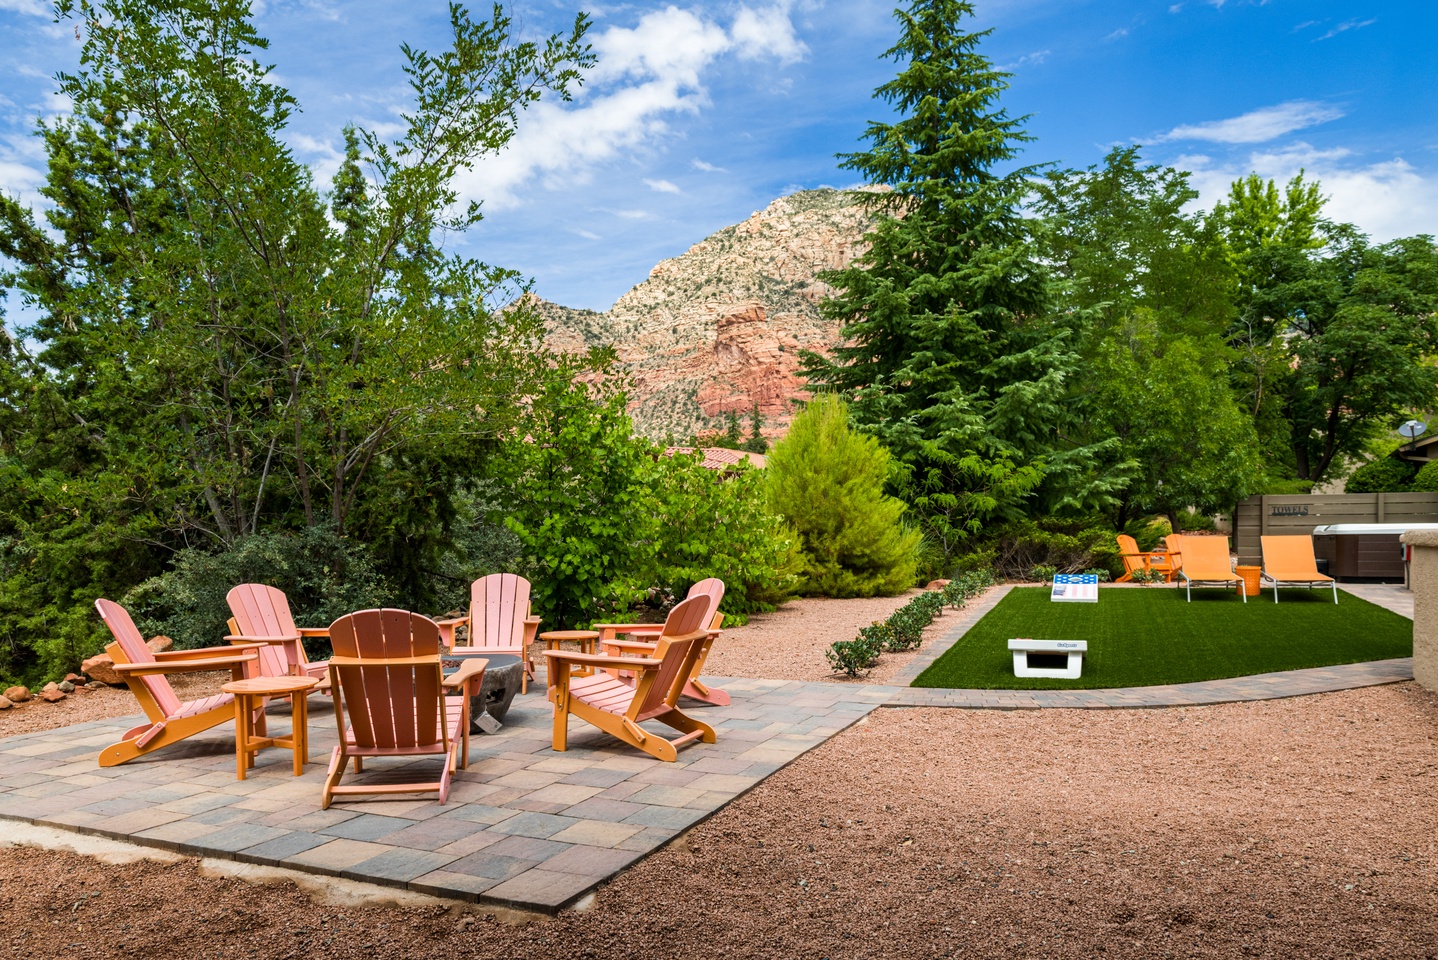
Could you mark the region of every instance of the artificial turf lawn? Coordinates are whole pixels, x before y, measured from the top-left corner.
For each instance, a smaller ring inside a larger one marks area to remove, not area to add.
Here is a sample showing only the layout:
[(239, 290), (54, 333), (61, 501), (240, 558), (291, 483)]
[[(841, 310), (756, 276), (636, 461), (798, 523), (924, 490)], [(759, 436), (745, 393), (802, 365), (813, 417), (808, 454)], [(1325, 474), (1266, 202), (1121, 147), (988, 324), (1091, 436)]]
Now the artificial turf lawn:
[[(1141, 686), (1209, 680), (1288, 670), (1412, 656), (1412, 621), (1340, 590), (1336, 606), (1331, 591), (1282, 590), (1275, 605), (1270, 591), (1245, 603), (1230, 590), (1196, 589), (1189, 604), (1182, 588), (1100, 589), (1098, 603), (1058, 603), (1050, 601), (1048, 588), (1015, 588), (911, 684), (915, 687), (994, 689), (1080, 689)], [(1089, 641), (1082, 676), (1076, 680), (1017, 678), (1006, 642), (1012, 638)]]

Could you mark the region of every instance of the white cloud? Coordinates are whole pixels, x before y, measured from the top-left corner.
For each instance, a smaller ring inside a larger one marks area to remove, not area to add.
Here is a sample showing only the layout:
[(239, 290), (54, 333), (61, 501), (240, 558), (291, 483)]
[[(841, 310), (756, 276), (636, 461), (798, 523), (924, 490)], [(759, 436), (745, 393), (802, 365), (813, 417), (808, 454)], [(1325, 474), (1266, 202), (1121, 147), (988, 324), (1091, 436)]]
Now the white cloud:
[(1421, 171), (1401, 158), (1371, 162), (1358, 161), (1352, 151), (1342, 148), (1319, 150), (1303, 142), (1287, 148), (1254, 152), (1245, 161), (1217, 163), (1202, 155), (1177, 158), (1175, 166), (1192, 171), (1192, 183), (1201, 193), (1199, 203), (1208, 209), (1226, 196), (1232, 182), (1253, 172), (1282, 184), (1302, 170), (1306, 179), (1320, 181), (1323, 194), (1329, 198), (1324, 215), (1336, 221), (1354, 223), (1379, 242), (1406, 236), (1438, 233), (1438, 170)]
[(681, 189), (675, 184), (670, 181), (662, 179), (657, 180), (645, 178), (643, 182), (653, 190), (657, 192), (676, 194), (682, 193)]
[(592, 241), (599, 241), (603, 239), (600, 235), (584, 229), (572, 228), (570, 232), (583, 238)]
[(1115, 30), (1103, 38), (1106, 41), (1114, 41), (1128, 36), (1130, 32), (1128, 28), (1120, 28)]
[(1011, 71), (1019, 67), (1029, 65), (1042, 65), (1051, 54), (1051, 50), (1045, 49), (1020, 56), (1017, 60), (996, 66), (999, 71)]
[(521, 205), (523, 187), (535, 179), (546, 189), (586, 183), (600, 164), (653, 147), (671, 133), (670, 121), (677, 116), (697, 113), (709, 104), (703, 74), (725, 55), (754, 60), (768, 57), (782, 64), (802, 56), (807, 50), (796, 37), (786, 2), (763, 8), (741, 7), (729, 30), (697, 12), (672, 6), (643, 15), (634, 27), (611, 26), (592, 40), (598, 62), (571, 104), (543, 101), (524, 115), (518, 134), (502, 153), (485, 159), (473, 170), (461, 175), (456, 183), (462, 198), (482, 198), (494, 209)]
[(653, 220), (658, 218), (648, 211), (636, 209), (622, 209), (610, 211), (615, 215), (623, 219), (636, 220)]
[(726, 169), (706, 162), (700, 159), (696, 158), (691, 161), (694, 168), (704, 172), (714, 172), (723, 173), (728, 172)]
[(1372, 18), (1364, 21), (1350, 20), (1340, 24), (1330, 30), (1322, 36), (1316, 38), (1314, 42), (1330, 39), (1340, 34), (1350, 30), (1360, 29), (1376, 22), (1376, 18)]
[(0, 0), (0, 11), (9, 11), (21, 14), (43, 17), (48, 19), (52, 14), (50, 5), (40, 0)]
[(1225, 143), (1258, 143), (1267, 141), (1291, 132), (1343, 117), (1343, 111), (1329, 104), (1298, 100), (1255, 110), (1237, 117), (1221, 120), (1189, 125), (1181, 125), (1155, 138), (1159, 142), (1177, 140), (1201, 140)]

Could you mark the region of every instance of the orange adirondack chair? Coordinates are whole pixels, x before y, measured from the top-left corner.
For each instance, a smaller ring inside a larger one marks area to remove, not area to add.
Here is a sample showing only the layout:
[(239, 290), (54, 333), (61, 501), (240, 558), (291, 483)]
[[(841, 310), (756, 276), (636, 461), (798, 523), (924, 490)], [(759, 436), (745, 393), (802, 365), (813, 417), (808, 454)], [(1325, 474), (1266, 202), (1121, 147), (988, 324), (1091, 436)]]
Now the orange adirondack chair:
[(1311, 535), (1293, 536), (1261, 536), (1263, 568), (1260, 578), (1261, 583), (1268, 582), (1273, 588), (1275, 603), (1278, 603), (1278, 586), (1330, 587), (1333, 592), (1334, 604), (1338, 603), (1335, 579), (1319, 572), (1317, 566)]
[(230, 621), (232, 633), (224, 639), (232, 643), (262, 643), (272, 645), (282, 652), (286, 662), (286, 673), (297, 676), (310, 676), (327, 683), (327, 661), (309, 661), (303, 645), (303, 637), (328, 637), (328, 628), (297, 628), (291, 614), (286, 595), (276, 588), (261, 584), (241, 584), (227, 593), (227, 602), (233, 615)]
[[(1176, 574), (1185, 580), (1188, 601), (1191, 602), (1191, 590), (1193, 585), (1210, 586), (1232, 586), (1242, 583), (1242, 579), (1232, 571), (1228, 549), (1228, 540), (1226, 536), (1188, 536), (1183, 539), (1183, 565)], [(1246, 591), (1240, 594), (1246, 604)]]
[[(467, 659), (459, 671), (447, 678), (442, 675), (440, 629), (430, 618), (403, 610), (379, 609), (356, 612), (337, 619), (329, 628), (334, 652), (328, 667), (339, 730), (339, 743), (333, 751), (322, 796), (322, 808), (328, 809), (336, 795), (435, 792), (441, 805), (446, 802), (454, 769), (468, 767), (470, 697), (479, 691), (486, 663), (481, 659)], [(350, 759), (354, 760), (356, 774), (363, 772), (364, 757), (439, 756), (443, 763), (438, 781), (339, 785)]]
[(1114, 582), (1119, 583), (1132, 581), (1134, 572), (1149, 570), (1149, 555), (1140, 551), (1134, 538), (1121, 534), (1116, 537), (1125, 570), (1123, 575)]
[(1149, 570), (1161, 573), (1164, 577), (1165, 582), (1172, 582), (1181, 566), (1181, 535), (1171, 534), (1165, 537), (1163, 550), (1151, 553), (1148, 557)]
[[(682, 689), (692, 671), (708, 631), (703, 628), (708, 598), (694, 597), (675, 606), (666, 621), (652, 657), (640, 658), (546, 650), (553, 689), (554, 713), (553, 750), (566, 751), (569, 715), (573, 714), (617, 738), (663, 761), (676, 761), (678, 747), (697, 739), (710, 744), (717, 740), (713, 727), (685, 715), (676, 705)], [(634, 671), (638, 678), (633, 685), (606, 674), (596, 674), (579, 688), (571, 687), (572, 670), (577, 667)], [(642, 722), (656, 720), (682, 732), (671, 740), (639, 727)]]
[[(521, 692), (527, 694), (527, 685), (534, 675), (534, 665), (530, 651), (542, 619), (530, 615), (530, 581), (514, 574), (490, 574), (472, 583), (469, 616), (437, 621), (445, 646), (454, 652), (473, 653), (482, 652), (517, 655), (523, 664)], [(469, 633), (466, 647), (455, 648), (455, 627), (467, 624)]]
[[(691, 676), (687, 680), (681, 695), (713, 705), (728, 706), (732, 700), (725, 690), (705, 685), (700, 679), (707, 655), (719, 634), (724, 614), (717, 612), (725, 591), (725, 585), (720, 578), (709, 578), (692, 585), (685, 598), (709, 597), (711, 601), (708, 636), (703, 642)], [(644, 656), (652, 654), (663, 629), (662, 624), (595, 624), (592, 628), (601, 631), (600, 643), (605, 652), (620, 654), (629, 653)], [(630, 640), (618, 640), (617, 636), (629, 636)]]
[[(105, 648), (117, 671), (137, 698), (149, 722), (128, 730), (120, 741), (100, 751), (99, 766), (116, 766), (180, 741), (195, 734), (235, 719), (234, 696), (224, 693), (182, 703), (167, 679), (166, 674), (230, 669), (233, 680), (259, 675), (284, 675), (282, 656), (262, 644), (152, 653), (127, 612), (119, 605), (102, 597), (94, 604), (115, 640)], [(256, 725), (263, 732), (262, 712)]]

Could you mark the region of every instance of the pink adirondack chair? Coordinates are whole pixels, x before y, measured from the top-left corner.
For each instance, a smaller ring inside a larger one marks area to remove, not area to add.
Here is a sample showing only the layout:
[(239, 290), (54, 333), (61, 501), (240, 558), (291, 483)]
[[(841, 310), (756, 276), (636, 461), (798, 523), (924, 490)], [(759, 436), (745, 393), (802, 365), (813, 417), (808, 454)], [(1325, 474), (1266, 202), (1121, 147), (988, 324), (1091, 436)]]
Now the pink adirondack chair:
[[(471, 602), (468, 616), (437, 621), (445, 646), (456, 653), (485, 653), (518, 655), (523, 665), (521, 692), (526, 694), (528, 682), (534, 677), (534, 665), (530, 651), (542, 619), (530, 615), (530, 581), (514, 574), (490, 574), (473, 582), (471, 588)], [(455, 648), (455, 628), (461, 625), (468, 626), (468, 638), (465, 646)]]
[[(468, 659), (457, 673), (444, 678), (440, 661), (441, 639), (439, 627), (429, 618), (403, 610), (379, 609), (356, 612), (337, 619), (329, 628), (334, 651), (328, 667), (339, 730), (339, 744), (334, 748), (322, 796), (322, 807), (328, 809), (336, 795), (435, 792), (441, 805), (446, 802), (454, 769), (468, 767), (470, 698), (479, 692), (485, 666), (484, 659)], [(356, 774), (363, 773), (364, 758), (436, 756), (443, 760), (438, 781), (340, 784), (349, 761), (354, 760)]]
[[(707, 618), (703, 621), (709, 625), (709, 633), (702, 643), (699, 655), (683, 690), (683, 695), (699, 701), (719, 706), (728, 706), (731, 701), (729, 694), (722, 689), (704, 684), (700, 678), (707, 655), (720, 634), (723, 615), (717, 611), (727, 588), (720, 578), (709, 578), (692, 585), (685, 598), (706, 597), (710, 600)], [(620, 655), (627, 653), (646, 656), (652, 653), (663, 628), (660, 624), (606, 624), (594, 624), (593, 629), (601, 631), (600, 643), (605, 652)], [(618, 636), (628, 636), (630, 640), (619, 640)]]
[(277, 588), (262, 584), (241, 584), (228, 592), (227, 602), (233, 615), (231, 622), (233, 633), (224, 639), (232, 643), (262, 643), (271, 645), (281, 652), (286, 662), (286, 673), (297, 676), (309, 676), (321, 680), (327, 686), (327, 661), (309, 661), (303, 645), (303, 637), (327, 637), (329, 628), (296, 628), (285, 594)]
[[(685, 682), (691, 673), (708, 630), (703, 626), (709, 599), (697, 597), (678, 603), (669, 614), (652, 656), (641, 658), (547, 650), (554, 706), (553, 750), (567, 750), (568, 717), (572, 714), (662, 761), (676, 761), (678, 747), (697, 739), (710, 744), (717, 740), (713, 727), (686, 715), (676, 706)], [(634, 672), (638, 679), (632, 684), (602, 672), (582, 679), (582, 686), (572, 682), (574, 668), (615, 669)], [(639, 726), (652, 719), (682, 732), (672, 740)]]
[[(282, 655), (263, 644), (256, 644), (153, 653), (122, 606), (103, 598), (94, 603), (115, 641), (105, 648), (115, 667), (137, 699), (149, 722), (128, 730), (119, 742), (102, 750), (98, 761), (102, 768), (121, 764), (178, 742), (195, 734), (235, 719), (234, 696), (223, 693), (182, 703), (167, 679), (167, 674), (230, 669), (233, 680), (259, 675), (277, 676), (285, 673)], [(257, 730), (264, 732), (262, 709), (256, 719)]]

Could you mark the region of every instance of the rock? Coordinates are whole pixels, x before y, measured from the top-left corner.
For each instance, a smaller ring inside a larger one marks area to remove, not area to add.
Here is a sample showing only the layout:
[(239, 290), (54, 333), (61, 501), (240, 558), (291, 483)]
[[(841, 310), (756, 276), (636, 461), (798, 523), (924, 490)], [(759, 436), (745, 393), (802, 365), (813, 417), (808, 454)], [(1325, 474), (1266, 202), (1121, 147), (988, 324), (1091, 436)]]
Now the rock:
[(4, 691), (3, 696), (14, 703), (22, 703), (31, 699), (31, 694), (27, 687), (21, 686), (12, 686)]
[(90, 690), (105, 689), (109, 686), (108, 685), (98, 680), (92, 680), (84, 685), (84, 689)]
[(125, 686), (125, 680), (113, 669), (114, 665), (112, 658), (106, 654), (102, 653), (85, 660), (82, 664), (82, 671), (93, 680), (112, 686)]
[(67, 679), (57, 684), (58, 689), (65, 694), (73, 693), (76, 689), (76, 684)]
[(927, 591), (940, 591), (952, 582), (948, 579), (936, 579), (928, 583), (924, 589)]
[(52, 682), (47, 684), (42, 689), (39, 695), (42, 700), (53, 703), (65, 699), (66, 694), (59, 689), (58, 684)]
[(9, 709), (13, 707), (13, 703), (7, 698), (3, 696), (0, 696), (0, 710)]
[(82, 675), (74, 673), (67, 673), (64, 680), (73, 684), (83, 684), (85, 681)]
[(152, 653), (159, 653), (168, 651), (173, 648), (174, 642), (169, 636), (159, 635), (147, 640), (146, 644)]

